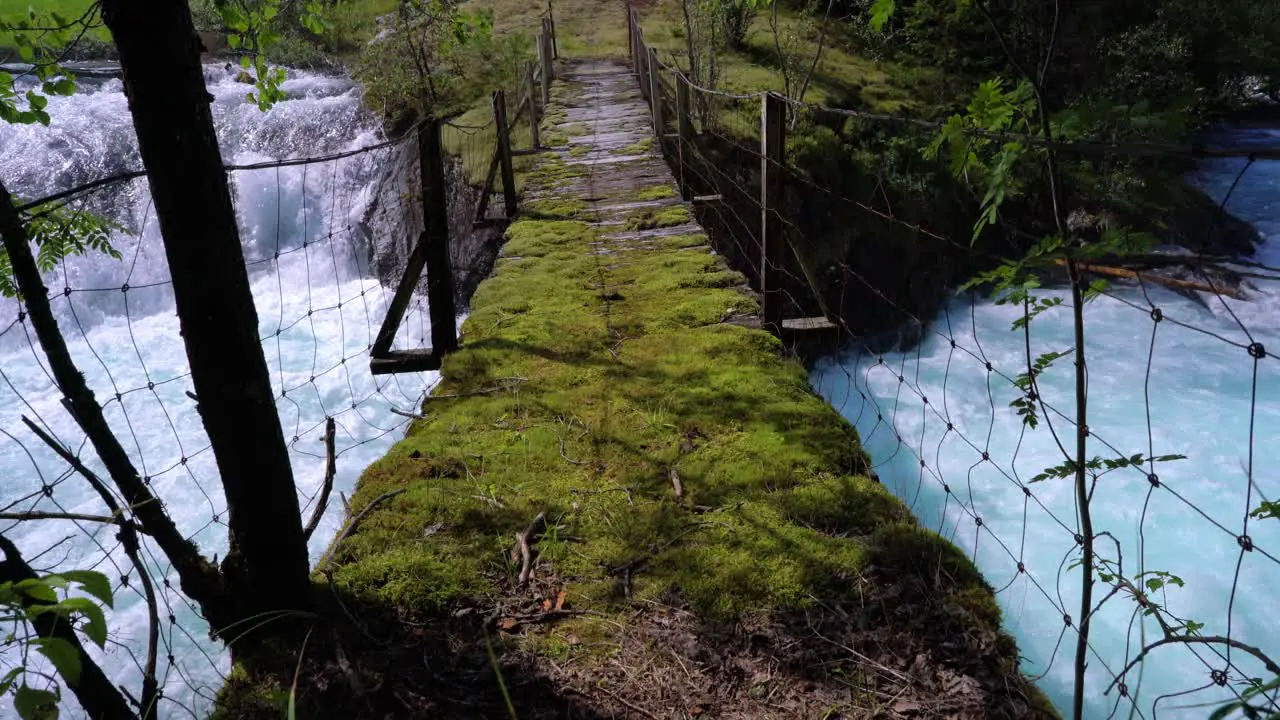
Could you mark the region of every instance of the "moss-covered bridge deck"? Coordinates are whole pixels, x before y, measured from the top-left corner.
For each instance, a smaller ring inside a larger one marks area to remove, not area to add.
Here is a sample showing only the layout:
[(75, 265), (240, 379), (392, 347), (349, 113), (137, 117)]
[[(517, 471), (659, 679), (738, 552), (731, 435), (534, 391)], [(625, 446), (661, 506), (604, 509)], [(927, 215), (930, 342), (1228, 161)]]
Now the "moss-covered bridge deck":
[(1016, 648), (1002, 632), (991, 590), (957, 549), (916, 524), (904, 506), (867, 476), (867, 460), (853, 428), (809, 389), (805, 371), (768, 333), (743, 326), (758, 308), (741, 275), (726, 267), (677, 195), (672, 176), (654, 146), (647, 110), (626, 67), (610, 63), (563, 67), (542, 132), (550, 146), (526, 176), (523, 215), (511, 226), (495, 272), (476, 291), (460, 350), (445, 359), (440, 385), (403, 441), (365, 473), (350, 506), (356, 511), (390, 492), (337, 549), (328, 582), (346, 611), (372, 627), (340, 635), (337, 655), (372, 652), (369, 638), (395, 635), (376, 683), (359, 663), (332, 672), (330, 697), (357, 697), (317, 711), (404, 708), (405, 717), (508, 717), (507, 693), (517, 717), (779, 718), (786, 717), (1036, 717), (1040, 700), (1016, 669)]

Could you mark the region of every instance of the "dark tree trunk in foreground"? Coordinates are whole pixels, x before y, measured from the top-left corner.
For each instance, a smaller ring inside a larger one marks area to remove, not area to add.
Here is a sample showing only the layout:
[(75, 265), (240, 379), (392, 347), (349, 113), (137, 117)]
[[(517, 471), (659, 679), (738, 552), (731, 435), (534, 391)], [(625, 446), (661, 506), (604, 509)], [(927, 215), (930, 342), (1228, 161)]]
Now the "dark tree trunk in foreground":
[(186, 0), (102, 0), (103, 16), (118, 48), (126, 92), (171, 271), (179, 318), (200, 410), (215, 455), (227, 501), (231, 551), (222, 565), (232, 614), (241, 619), (273, 610), (305, 610), (311, 606), (307, 553), (292, 472), (259, 339), (257, 319), (228, 185), (218, 145), (200, 60), (200, 45)]

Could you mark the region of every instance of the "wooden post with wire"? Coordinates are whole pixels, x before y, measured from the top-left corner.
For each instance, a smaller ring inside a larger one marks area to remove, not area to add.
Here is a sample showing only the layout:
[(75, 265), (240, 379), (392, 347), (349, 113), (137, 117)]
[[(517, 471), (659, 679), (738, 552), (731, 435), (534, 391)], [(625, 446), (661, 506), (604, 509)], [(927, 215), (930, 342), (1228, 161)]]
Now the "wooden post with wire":
[(528, 99), (528, 110), (531, 134), (532, 149), (536, 150), (541, 147), (539, 122), (540, 121), (534, 77), (534, 72), (532, 62), (525, 65), (525, 92)]
[(544, 109), (550, 102), (550, 85), (552, 78), (552, 59), (547, 34), (546, 24), (544, 19), (542, 31), (537, 40), (538, 54), (540, 65), (542, 100)]
[(497, 150), (500, 161), (506, 217), (510, 219), (514, 217), (517, 211), (518, 198), (517, 198), (510, 137), (510, 129), (508, 125), (504, 90), (498, 90), (493, 93), (492, 103), (494, 119), (497, 130)]
[(770, 91), (763, 97), (761, 121), (762, 136), (761, 145), (761, 246), (760, 289), (762, 297), (762, 321), (765, 329), (777, 334), (781, 331), (783, 319), (783, 297), (779, 290), (782, 266), (785, 259), (785, 241), (782, 223), (782, 168), (785, 160), (784, 133), (786, 106), (784, 97)]
[(655, 135), (661, 140), (664, 126), (663, 108), (660, 73), (661, 65), (658, 58), (656, 49), (650, 47), (648, 51), (648, 80), (650, 88), (650, 101)]
[(693, 129), (691, 110), (691, 96), (689, 80), (682, 72), (674, 72), (676, 92), (676, 109), (678, 133), (677, 138), (678, 179), (682, 198), (686, 202), (692, 201), (694, 196), (692, 188), (687, 179), (686, 167), (692, 155)]
[[(453, 275), (450, 257), (444, 155), (441, 135), (443, 122), (434, 119), (420, 124), (417, 135), (424, 229), (413, 249), (370, 353), (370, 368), (373, 375), (438, 370), (444, 355), (458, 348)], [(427, 275), (427, 290), (431, 328), (431, 348), (391, 351), (391, 346), (425, 268)]]
[(458, 345), (453, 274), (449, 249), (447, 190), (442, 139), (443, 123), (437, 120), (425, 125), (419, 133), (420, 166), (425, 229), (427, 286), (433, 352), (439, 357), (456, 349)]
[(630, 42), (632, 65), (633, 73), (639, 78), (641, 74), (642, 63), (641, 36), (636, 10), (631, 9), (629, 13), (629, 22)]
[(648, 70), (649, 60), (642, 33), (637, 30), (637, 81), (639, 85), (642, 99), (647, 103), (650, 99), (649, 72)]
[(546, 22), (549, 32), (549, 39), (551, 47), (553, 59), (559, 59), (558, 45), (555, 28), (554, 12), (551, 0), (548, 0)]
[(554, 33), (553, 24), (550, 18), (544, 18), (542, 22), (542, 32), (547, 51), (545, 54), (544, 68), (550, 80), (554, 80), (555, 76), (554, 65), (555, 52), (554, 47)]

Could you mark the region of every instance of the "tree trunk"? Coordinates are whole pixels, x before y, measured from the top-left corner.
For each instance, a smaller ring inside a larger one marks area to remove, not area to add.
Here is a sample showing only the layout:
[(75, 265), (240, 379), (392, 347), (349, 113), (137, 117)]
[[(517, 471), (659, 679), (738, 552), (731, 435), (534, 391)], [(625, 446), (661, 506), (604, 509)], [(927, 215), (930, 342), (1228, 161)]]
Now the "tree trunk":
[(258, 322), (238, 232), (237, 223), (218, 145), (200, 60), (200, 45), (186, 0), (103, 0), (103, 17), (118, 47), (125, 89), (163, 238), (199, 410), (219, 469), (227, 503), (230, 550), (222, 565), (233, 613), (241, 619), (274, 610), (304, 610), (312, 606), (307, 553), (290, 463), (258, 334)]

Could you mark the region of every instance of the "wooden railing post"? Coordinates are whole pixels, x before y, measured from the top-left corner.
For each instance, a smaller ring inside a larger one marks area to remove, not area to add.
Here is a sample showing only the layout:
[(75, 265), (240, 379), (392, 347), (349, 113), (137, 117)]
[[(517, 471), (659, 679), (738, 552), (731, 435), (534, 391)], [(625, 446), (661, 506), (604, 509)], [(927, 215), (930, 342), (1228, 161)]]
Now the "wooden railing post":
[(656, 49), (648, 48), (648, 64), (651, 107), (655, 134), (661, 141), (664, 125), (660, 70), (661, 66), (659, 62)]
[(552, 24), (549, 18), (544, 18), (542, 22), (542, 32), (547, 51), (544, 55), (544, 70), (547, 74), (548, 80), (554, 80), (554, 40), (553, 42), (554, 31)]
[(500, 161), (505, 205), (506, 216), (509, 220), (514, 217), (517, 211), (517, 199), (509, 130), (507, 119), (505, 96), (505, 90), (496, 90), (492, 98), (494, 119), (497, 130), (497, 150)]
[(433, 352), (438, 357), (457, 348), (456, 317), (453, 275), (449, 250), (448, 220), (445, 171), (441, 121), (434, 120), (420, 126), (418, 136), (424, 224), (425, 259), (427, 278), (427, 289)]
[(627, 22), (628, 48), (628, 56), (632, 61), (633, 68), (634, 68), (635, 50), (635, 37), (634, 24), (635, 16), (634, 11), (630, 6), (629, 1), (626, 6)]
[(550, 0), (548, 0), (548, 12), (546, 22), (549, 32), (549, 36), (552, 52), (553, 59), (559, 59), (558, 45), (557, 41), (553, 8)]
[(540, 141), (540, 130), (539, 125), (540, 119), (534, 77), (533, 65), (530, 63), (525, 66), (525, 90), (528, 100), (528, 109), (531, 132), (532, 149), (537, 149), (541, 146)]
[(780, 332), (783, 319), (783, 297), (780, 291), (781, 268), (785, 257), (785, 242), (782, 223), (782, 170), (785, 159), (784, 144), (784, 128), (786, 112), (785, 100), (782, 96), (769, 92), (762, 99), (761, 188), (761, 250), (760, 287), (762, 298), (762, 319), (765, 328), (776, 334)]
[(636, 12), (633, 8), (629, 13), (632, 54), (632, 61), (633, 73), (639, 78), (641, 74), (643, 60), (642, 37)]
[(636, 73), (642, 99), (648, 102), (650, 97), (649, 75), (648, 71), (649, 59), (643, 38), (643, 34), (637, 31), (637, 69)]
[(546, 35), (544, 21), (543, 31), (538, 37), (538, 56), (540, 65), (542, 102), (544, 109), (550, 102), (550, 90), (552, 61)]
[(688, 158), (692, 157), (693, 129), (691, 111), (689, 80), (682, 72), (674, 73), (676, 92), (676, 108), (678, 135), (677, 145), (678, 177), (682, 198), (686, 202), (692, 201), (694, 194), (691, 186), (686, 179)]

